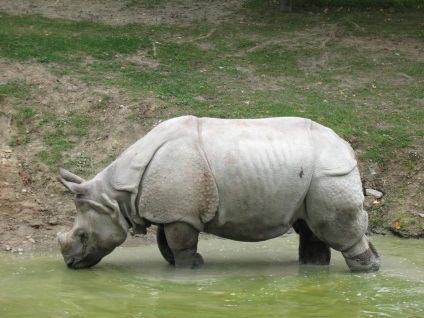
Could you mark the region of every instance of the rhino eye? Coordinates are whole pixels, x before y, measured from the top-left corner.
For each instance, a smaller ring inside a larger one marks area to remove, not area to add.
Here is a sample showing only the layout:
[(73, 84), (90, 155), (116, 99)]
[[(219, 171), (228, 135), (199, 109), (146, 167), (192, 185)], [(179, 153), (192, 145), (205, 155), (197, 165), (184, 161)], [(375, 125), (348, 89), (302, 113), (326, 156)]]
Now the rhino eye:
[(76, 235), (77, 239), (81, 242), (80, 243), (84, 244), (87, 240), (87, 235), (84, 231), (80, 230), (76, 233)]

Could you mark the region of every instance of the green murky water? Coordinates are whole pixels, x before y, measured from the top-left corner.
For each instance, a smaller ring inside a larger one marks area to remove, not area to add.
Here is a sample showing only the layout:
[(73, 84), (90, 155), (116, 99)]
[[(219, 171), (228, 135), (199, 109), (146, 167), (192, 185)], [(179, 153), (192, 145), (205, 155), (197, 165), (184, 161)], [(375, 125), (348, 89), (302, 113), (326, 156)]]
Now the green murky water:
[(243, 243), (217, 239), (204, 240), (199, 244), (206, 263), (201, 270), (175, 270), (162, 259), (156, 246), (133, 248), (119, 248), (92, 269), (76, 271), (67, 269), (60, 254), (32, 255), (0, 254), (0, 317), (233, 317), (424, 317), (424, 240), (404, 240), (392, 237), (371, 237), (382, 256), (382, 271), (370, 274), (351, 274), (339, 252), (334, 252), (331, 267), (301, 266), (297, 265), (297, 236), (289, 236), (261, 243)]

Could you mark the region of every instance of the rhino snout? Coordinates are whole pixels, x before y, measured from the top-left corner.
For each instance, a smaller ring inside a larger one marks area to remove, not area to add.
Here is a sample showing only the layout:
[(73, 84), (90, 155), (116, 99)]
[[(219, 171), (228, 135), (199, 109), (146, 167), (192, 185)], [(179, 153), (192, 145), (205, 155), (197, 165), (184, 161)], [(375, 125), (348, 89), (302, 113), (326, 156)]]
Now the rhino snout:
[(64, 233), (60, 232), (57, 234), (57, 238), (60, 248), (62, 254), (65, 262), (68, 267), (73, 269), (77, 269), (88, 268), (93, 266), (100, 262), (103, 257), (111, 252), (113, 248), (108, 249), (99, 247), (94, 248), (89, 248), (86, 243), (84, 244), (79, 241), (74, 239), (73, 232), (68, 232)]
[(76, 262), (75, 258), (72, 254), (72, 248), (69, 239), (69, 233), (58, 232), (56, 236), (59, 244), (60, 249), (66, 264), (69, 268), (75, 268)]

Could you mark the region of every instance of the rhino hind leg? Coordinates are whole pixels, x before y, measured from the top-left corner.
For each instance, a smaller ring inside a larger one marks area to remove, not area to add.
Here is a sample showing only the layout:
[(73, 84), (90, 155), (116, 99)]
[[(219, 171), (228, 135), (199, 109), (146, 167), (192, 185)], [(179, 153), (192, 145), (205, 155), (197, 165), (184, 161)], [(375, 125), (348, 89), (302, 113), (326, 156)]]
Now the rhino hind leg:
[(166, 240), (169, 249), (173, 255), (175, 266), (178, 268), (189, 268), (193, 269), (202, 266), (204, 262), (202, 256), (197, 253), (197, 248), (199, 232), (195, 228), (188, 224), (183, 222), (176, 222), (169, 224), (165, 224), (164, 229)]
[(327, 265), (330, 263), (331, 255), (331, 250), (328, 244), (324, 242), (317, 238), (309, 228), (305, 221), (299, 218), (292, 226), (299, 235), (299, 264)]
[(369, 272), (378, 271), (380, 266), (380, 258), (377, 251), (368, 238), (364, 235), (357, 243), (347, 250), (342, 252), (342, 256), (343, 255), (348, 266), (352, 272)]
[(163, 225), (159, 225), (157, 229), (157, 243), (161, 254), (167, 262), (171, 264), (171, 265), (175, 265), (175, 260), (174, 255), (171, 250), (168, 244), (167, 239), (165, 233), (164, 227)]
[(328, 244), (332, 248), (341, 252), (345, 260), (351, 271), (356, 272), (366, 272), (378, 270), (380, 265), (380, 259), (376, 250), (365, 235), (368, 225), (368, 214), (363, 208), (363, 196), (362, 187), (358, 170), (354, 169), (349, 173), (345, 175), (322, 175), (318, 177), (314, 177), (311, 183), (306, 199), (307, 223), (309, 227), (317, 237)]

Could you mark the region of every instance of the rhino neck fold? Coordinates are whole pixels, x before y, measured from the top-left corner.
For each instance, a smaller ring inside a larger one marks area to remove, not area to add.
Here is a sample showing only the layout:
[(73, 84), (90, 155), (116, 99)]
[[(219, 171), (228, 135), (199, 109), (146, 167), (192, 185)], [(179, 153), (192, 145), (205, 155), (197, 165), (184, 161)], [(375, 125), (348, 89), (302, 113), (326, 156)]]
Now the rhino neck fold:
[(146, 229), (151, 225), (148, 221), (139, 217), (137, 208), (136, 207), (136, 202), (137, 192), (129, 191), (126, 189), (118, 189), (108, 176), (108, 172), (106, 168), (92, 180), (92, 187), (96, 189), (96, 191), (92, 191), (100, 194), (94, 199), (99, 203), (115, 211), (117, 219), (116, 219), (127, 232), (129, 228), (132, 228), (134, 234), (146, 234), (147, 230)]
[(128, 224), (128, 227), (132, 229), (133, 234), (147, 234), (147, 227), (150, 227), (151, 223), (146, 220), (138, 215), (136, 207), (133, 203), (132, 197), (135, 195), (127, 192), (123, 194), (126, 198), (119, 200), (119, 204), (120, 212), (123, 217)]

